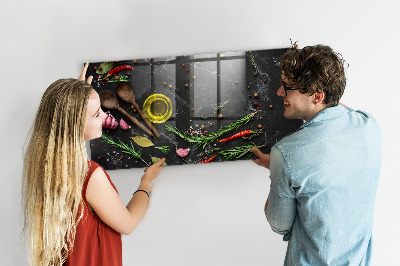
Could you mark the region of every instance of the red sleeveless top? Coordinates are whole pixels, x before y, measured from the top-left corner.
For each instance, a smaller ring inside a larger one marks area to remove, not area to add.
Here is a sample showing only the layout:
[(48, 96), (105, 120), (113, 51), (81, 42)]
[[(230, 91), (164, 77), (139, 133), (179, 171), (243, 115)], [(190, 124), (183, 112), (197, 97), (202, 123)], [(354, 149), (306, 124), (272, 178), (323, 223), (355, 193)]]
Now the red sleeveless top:
[[(83, 216), (77, 227), (74, 245), (72, 252), (68, 256), (67, 261), (62, 265), (85, 266), (111, 266), (122, 265), (122, 248), (121, 235), (106, 224), (93, 212), (89, 209), (89, 205), (86, 199), (86, 194), (87, 186), (91, 176), (96, 168), (101, 166), (93, 161), (89, 161), (89, 170), (82, 189), (82, 194), (84, 205)], [(108, 174), (104, 171), (111, 184), (118, 193)]]

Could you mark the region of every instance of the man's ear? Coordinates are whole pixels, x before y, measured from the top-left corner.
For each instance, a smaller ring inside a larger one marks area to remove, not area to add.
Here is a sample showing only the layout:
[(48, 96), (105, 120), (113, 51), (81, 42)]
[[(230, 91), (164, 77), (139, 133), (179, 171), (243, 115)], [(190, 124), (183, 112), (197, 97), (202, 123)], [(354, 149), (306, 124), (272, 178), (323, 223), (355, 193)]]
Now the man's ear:
[(313, 94), (313, 103), (315, 104), (322, 103), (325, 97), (324, 93), (322, 92), (317, 92)]

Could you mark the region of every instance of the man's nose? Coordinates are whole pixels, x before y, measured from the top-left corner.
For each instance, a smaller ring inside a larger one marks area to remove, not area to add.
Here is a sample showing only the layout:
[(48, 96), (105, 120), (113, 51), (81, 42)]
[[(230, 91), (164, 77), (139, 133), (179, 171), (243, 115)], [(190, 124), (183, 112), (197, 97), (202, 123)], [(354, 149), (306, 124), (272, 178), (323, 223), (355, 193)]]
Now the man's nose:
[(282, 85), (278, 88), (277, 93), (277, 95), (283, 97), (285, 96), (283, 85)]

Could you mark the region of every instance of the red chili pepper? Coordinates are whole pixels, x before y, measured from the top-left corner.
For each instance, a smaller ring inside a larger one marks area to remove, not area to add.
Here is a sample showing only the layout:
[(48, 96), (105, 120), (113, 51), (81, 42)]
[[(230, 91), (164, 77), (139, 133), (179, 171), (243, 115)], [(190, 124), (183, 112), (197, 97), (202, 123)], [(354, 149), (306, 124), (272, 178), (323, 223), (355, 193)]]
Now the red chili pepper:
[(123, 70), (130, 69), (134, 70), (133, 69), (131, 66), (127, 65), (121, 65), (123, 66), (119, 66), (112, 69), (108, 72), (107, 77), (111, 76)]
[(244, 130), (246, 131), (242, 131), (233, 135), (233, 136), (220, 140), (217, 141), (219, 142), (224, 142), (239, 138), (250, 135), (252, 133), (254, 133), (250, 130)]
[(200, 163), (206, 163), (210, 162), (215, 159), (215, 157), (218, 155), (214, 155), (214, 156), (206, 160), (199, 162)]

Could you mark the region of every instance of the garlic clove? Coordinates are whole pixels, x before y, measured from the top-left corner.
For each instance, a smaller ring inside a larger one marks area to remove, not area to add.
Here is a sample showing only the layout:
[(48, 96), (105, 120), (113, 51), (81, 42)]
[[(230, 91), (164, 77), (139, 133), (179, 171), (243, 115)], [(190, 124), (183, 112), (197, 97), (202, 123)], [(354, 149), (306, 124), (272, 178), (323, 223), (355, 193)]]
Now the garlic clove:
[(190, 150), (189, 148), (185, 149), (181, 148), (177, 149), (179, 148), (176, 148), (176, 152), (178, 156), (182, 157), (182, 158), (187, 156), (189, 154)]
[(121, 118), (119, 123), (121, 128), (121, 129), (126, 130), (131, 128), (131, 126), (129, 125)]
[(111, 129), (116, 129), (118, 126), (118, 122), (113, 116), (112, 119), (112, 124)]
[(105, 128), (110, 128), (112, 124), (112, 118), (110, 114), (106, 117), (105, 122)]

